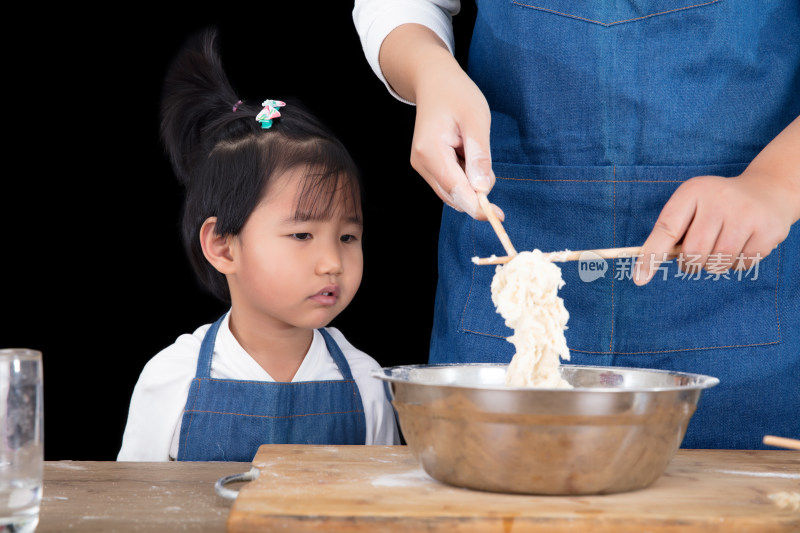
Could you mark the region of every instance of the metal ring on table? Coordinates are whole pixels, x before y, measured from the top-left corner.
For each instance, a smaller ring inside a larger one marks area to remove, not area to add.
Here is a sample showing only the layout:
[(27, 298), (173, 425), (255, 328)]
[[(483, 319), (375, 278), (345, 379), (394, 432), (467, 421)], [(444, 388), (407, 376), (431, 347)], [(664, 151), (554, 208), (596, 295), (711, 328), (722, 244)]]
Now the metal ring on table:
[(223, 498), (233, 500), (238, 496), (239, 491), (230, 489), (224, 486), (231, 483), (252, 481), (257, 478), (260, 472), (257, 468), (253, 467), (250, 471), (246, 472), (222, 477), (215, 482), (215, 490), (216, 494)]

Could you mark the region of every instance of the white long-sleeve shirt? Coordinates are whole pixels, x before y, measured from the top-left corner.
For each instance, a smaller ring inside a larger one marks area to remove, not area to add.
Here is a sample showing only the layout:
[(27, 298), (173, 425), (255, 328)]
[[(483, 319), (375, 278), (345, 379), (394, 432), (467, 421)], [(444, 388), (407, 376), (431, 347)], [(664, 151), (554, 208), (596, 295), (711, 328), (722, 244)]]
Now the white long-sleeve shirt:
[(436, 33), (448, 47), (452, 54), (454, 50), (454, 37), (451, 17), (459, 12), (461, 4), (460, 0), (355, 0), (353, 15), (356, 30), (360, 37), (363, 51), (370, 66), (392, 95), (403, 102), (411, 103), (401, 97), (391, 88), (381, 70), (379, 62), (379, 55), (382, 42), (391, 31), (402, 24), (413, 23), (424, 25)]
[[(195, 376), (201, 343), (211, 324), (200, 326), (193, 334), (180, 335), (174, 344), (161, 351), (146, 364), (133, 391), (128, 417), (118, 461), (165, 461), (177, 458), (181, 422), (191, 383)], [(365, 353), (352, 346), (337, 328), (325, 328), (341, 349), (348, 363), (362, 399), (366, 421), (366, 444), (399, 444), (399, 437), (393, 409), (385, 393), (382, 381), (371, 376), (372, 371), (380, 368), (379, 364)], [(227, 314), (217, 333), (212, 361), (211, 378), (275, 382), (272, 377), (244, 350), (230, 331)], [(343, 378), (325, 343), (322, 334), (315, 330), (312, 344), (292, 381), (337, 380)]]

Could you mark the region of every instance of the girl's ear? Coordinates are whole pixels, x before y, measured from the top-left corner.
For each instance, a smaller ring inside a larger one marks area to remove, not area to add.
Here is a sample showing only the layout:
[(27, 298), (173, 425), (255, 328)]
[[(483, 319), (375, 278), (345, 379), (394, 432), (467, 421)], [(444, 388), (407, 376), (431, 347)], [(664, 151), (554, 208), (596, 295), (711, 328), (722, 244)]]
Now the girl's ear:
[(230, 274), (235, 272), (235, 266), (231, 246), (232, 237), (228, 236), (222, 237), (215, 232), (217, 219), (216, 217), (209, 217), (202, 225), (199, 236), (203, 252), (205, 257), (214, 268), (223, 274)]

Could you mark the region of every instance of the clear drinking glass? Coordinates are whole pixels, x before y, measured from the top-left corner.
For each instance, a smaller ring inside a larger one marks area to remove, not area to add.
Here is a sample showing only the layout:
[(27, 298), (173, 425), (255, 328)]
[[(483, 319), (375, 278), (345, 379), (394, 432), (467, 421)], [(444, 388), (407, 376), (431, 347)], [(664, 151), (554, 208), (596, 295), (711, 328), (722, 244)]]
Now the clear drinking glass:
[(33, 532), (38, 524), (43, 474), (43, 393), (41, 352), (28, 349), (0, 349), (0, 532)]

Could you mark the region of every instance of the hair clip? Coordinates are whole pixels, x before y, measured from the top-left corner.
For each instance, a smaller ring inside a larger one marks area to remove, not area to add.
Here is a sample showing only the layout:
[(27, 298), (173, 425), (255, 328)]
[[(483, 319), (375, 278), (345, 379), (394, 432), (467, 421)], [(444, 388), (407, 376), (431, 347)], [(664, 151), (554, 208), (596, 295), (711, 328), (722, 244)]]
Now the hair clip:
[(272, 125), (272, 119), (280, 117), (281, 115), (277, 109), (286, 105), (284, 102), (276, 100), (265, 100), (261, 105), (265, 107), (259, 112), (255, 119), (260, 122), (263, 129), (269, 129)]
[(242, 104), (243, 103), (242, 100), (238, 100), (236, 104), (232, 107), (232, 112), (236, 112), (238, 108), (238, 106)]

